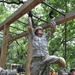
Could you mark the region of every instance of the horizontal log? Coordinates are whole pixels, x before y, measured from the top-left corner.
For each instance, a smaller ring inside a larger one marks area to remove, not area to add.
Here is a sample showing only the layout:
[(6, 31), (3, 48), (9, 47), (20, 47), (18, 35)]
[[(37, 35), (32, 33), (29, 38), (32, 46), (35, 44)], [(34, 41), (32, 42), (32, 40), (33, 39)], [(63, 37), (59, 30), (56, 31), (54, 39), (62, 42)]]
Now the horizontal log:
[[(67, 13), (65, 13), (65, 16), (59, 16), (59, 17), (55, 19), (57, 25), (61, 24), (68, 21), (75, 19), (75, 10), (74, 10), (72, 11), (71, 11)], [(49, 26), (50, 23), (49, 24), (50, 21), (48, 23), (46, 23), (41, 25), (44, 29), (50, 27), (50, 24)]]
[(27, 0), (27, 2), (26, 2), (16, 11), (10, 16), (2, 23), (0, 25), (0, 31), (3, 30), (4, 26), (5, 25), (9, 25), (14, 22), (21, 17), (32, 9), (44, 0)]
[[(64, 16), (59, 16), (59, 17), (55, 19), (57, 25), (61, 24), (62, 23), (67, 22), (67, 21), (75, 19), (75, 10), (72, 11), (65, 14), (65, 18)], [(9, 39), (9, 42), (11, 42), (22, 37), (24, 37), (28, 35), (28, 32), (24, 32), (20, 34), (13, 37), (14, 38)], [(40, 25), (45, 29), (50, 27), (50, 23), (49, 22), (47, 23)]]

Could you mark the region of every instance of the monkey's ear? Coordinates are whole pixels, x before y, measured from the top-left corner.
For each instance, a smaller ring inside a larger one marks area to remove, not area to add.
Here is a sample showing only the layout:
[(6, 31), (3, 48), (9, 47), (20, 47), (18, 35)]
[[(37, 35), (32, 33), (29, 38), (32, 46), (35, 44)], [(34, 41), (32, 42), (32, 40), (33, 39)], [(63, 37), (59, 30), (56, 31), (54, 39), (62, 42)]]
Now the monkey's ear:
[(54, 18), (54, 11), (52, 10), (49, 14), (50, 19), (51, 18)]

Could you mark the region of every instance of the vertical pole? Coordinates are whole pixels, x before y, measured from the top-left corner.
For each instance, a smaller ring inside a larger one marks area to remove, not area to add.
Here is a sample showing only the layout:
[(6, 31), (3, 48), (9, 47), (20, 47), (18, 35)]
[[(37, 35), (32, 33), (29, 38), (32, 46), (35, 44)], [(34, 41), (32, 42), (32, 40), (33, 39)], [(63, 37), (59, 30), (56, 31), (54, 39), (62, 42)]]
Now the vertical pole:
[(1, 57), (0, 66), (5, 69), (5, 68), (6, 64), (5, 66), (6, 62), (7, 50), (8, 42), (9, 30), (9, 25), (4, 25), (4, 29), (3, 40), (2, 48), (1, 53)]
[[(26, 72), (25, 75), (30, 75), (30, 66), (31, 66), (31, 60), (32, 60), (32, 34), (29, 32), (29, 39), (28, 39), (28, 51), (27, 51), (27, 60), (26, 60)], [(31, 26), (32, 27), (32, 22), (31, 22), (31, 18), (29, 17), (29, 26)], [(30, 31), (30, 30), (29, 30)]]
[(21, 75), (21, 72), (18, 74)]
[[(65, 28), (64, 26), (65, 32), (65, 44), (64, 42), (65, 46), (65, 55), (64, 56), (66, 61), (67, 57), (67, 43), (66, 45), (67, 37), (67, 22), (65, 22)], [(67, 13), (68, 11), (68, 10), (67, 7), (68, 9), (67, 5), (67, 1), (64, 1), (65, 5), (65, 9)], [(64, 17), (65, 19), (65, 16)]]
[(64, 42), (65, 49), (65, 56), (64, 54), (65, 60), (67, 59), (67, 55), (66, 54), (67, 54), (66, 43), (66, 35), (67, 31), (66, 22), (65, 25), (65, 44)]

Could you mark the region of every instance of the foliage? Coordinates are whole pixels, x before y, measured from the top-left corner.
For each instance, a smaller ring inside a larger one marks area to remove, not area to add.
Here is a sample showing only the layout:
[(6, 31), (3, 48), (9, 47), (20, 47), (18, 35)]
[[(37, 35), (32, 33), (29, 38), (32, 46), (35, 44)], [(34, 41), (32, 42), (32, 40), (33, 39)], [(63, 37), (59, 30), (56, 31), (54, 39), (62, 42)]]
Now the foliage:
[[(74, 67), (75, 66), (73, 62), (75, 62), (75, 20), (73, 20), (69, 21), (69, 22), (58, 25), (56, 30), (57, 30), (51, 38), (49, 39), (48, 48), (50, 55), (54, 55), (61, 56), (65, 58), (66, 58), (66, 59), (67, 63), (67, 68), (70, 69), (70, 67)], [(28, 45), (28, 38), (26, 37), (22, 37), (24, 38), (21, 38), (13, 42), (10, 42), (8, 48), (7, 59), (7, 63), (11, 63), (10, 64), (12, 63), (23, 64), (25, 65), (26, 64), (26, 60)], [(44, 0), (59, 11), (63, 13), (65, 13), (75, 9), (75, 0)], [(27, 31), (27, 27), (28, 21), (27, 14), (25, 15), (19, 19), (19, 20), (23, 22), (23, 23), (17, 21), (10, 25), (13, 26), (16, 28), (10, 27), (10, 38), (23, 32), (23, 31)], [(4, 3), (6, 4), (0, 3), (0, 23), (1, 23), (8, 17), (18, 9), (21, 5), (13, 4), (9, 4), (11, 5)], [(42, 3), (40, 4), (32, 10), (32, 13), (42, 19), (46, 21), (49, 21), (50, 19), (48, 13), (49, 15), (49, 13), (52, 9), (49, 7), (48, 7)], [(35, 19), (37, 18), (33, 17), (35, 25), (35, 26), (45, 23), (42, 21), (39, 20), (41, 19)], [(66, 26), (66, 51), (67, 49), (66, 53), (66, 57), (65, 56), (65, 42), (64, 44), (65, 36), (65, 24)], [(54, 10), (55, 17), (57, 17), (61, 15), (61, 14), (57, 12)], [(18, 0), (5, 0), (9, 2), (13, 1), (18, 2)], [(46, 31), (45, 29), (45, 33), (50, 30), (51, 29), (47, 29)], [(4, 36), (2, 35), (1, 35), (2, 37)], [(0, 45), (2, 43), (1, 41)], [(22, 24), (25, 23), (27, 24)], [(19, 29), (16, 29), (17, 28)]]

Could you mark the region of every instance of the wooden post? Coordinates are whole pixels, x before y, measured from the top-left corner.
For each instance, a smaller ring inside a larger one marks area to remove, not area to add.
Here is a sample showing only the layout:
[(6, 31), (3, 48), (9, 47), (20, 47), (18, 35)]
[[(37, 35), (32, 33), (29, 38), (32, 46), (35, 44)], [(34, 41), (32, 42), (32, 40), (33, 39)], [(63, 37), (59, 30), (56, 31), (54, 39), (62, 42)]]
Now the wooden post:
[(5, 66), (6, 62), (7, 50), (8, 42), (9, 30), (9, 25), (5, 25), (4, 27), (4, 31), (3, 42), (2, 46), (1, 55), (0, 66), (5, 69), (5, 68), (6, 64)]
[[(30, 69), (32, 57), (32, 33), (31, 35), (30, 31), (29, 29), (29, 34), (28, 47), (27, 55), (26, 66), (26, 71), (25, 75), (30, 75)], [(32, 28), (32, 24), (30, 16), (29, 19), (29, 24)]]
[(18, 74), (21, 75), (21, 72)]

